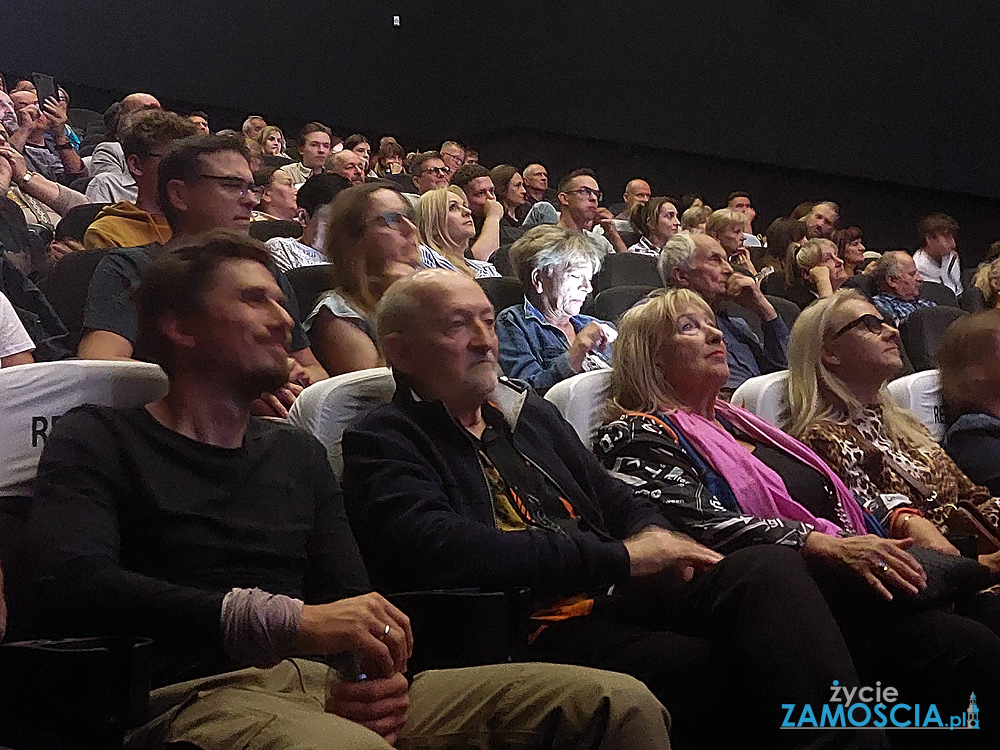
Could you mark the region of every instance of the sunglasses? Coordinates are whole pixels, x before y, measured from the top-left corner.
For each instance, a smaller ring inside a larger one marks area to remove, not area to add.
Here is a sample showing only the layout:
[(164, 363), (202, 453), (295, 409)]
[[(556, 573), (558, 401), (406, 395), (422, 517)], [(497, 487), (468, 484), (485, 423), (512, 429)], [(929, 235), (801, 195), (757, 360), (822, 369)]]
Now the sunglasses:
[(830, 338), (831, 341), (847, 333), (855, 328), (864, 327), (868, 332), (876, 335), (880, 334), (884, 326), (888, 328), (889, 324), (885, 320), (873, 314), (869, 313), (861, 316), (836, 331)]

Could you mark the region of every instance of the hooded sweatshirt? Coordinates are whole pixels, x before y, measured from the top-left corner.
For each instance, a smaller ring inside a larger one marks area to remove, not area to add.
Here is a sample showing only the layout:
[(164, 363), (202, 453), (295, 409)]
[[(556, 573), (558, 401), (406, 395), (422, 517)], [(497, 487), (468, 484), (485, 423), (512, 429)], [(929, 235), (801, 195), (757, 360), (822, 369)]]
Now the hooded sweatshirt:
[(163, 214), (151, 214), (138, 208), (133, 202), (121, 201), (104, 209), (86, 231), (84, 238), (84, 248), (89, 249), (97, 249), (115, 247), (136, 247), (156, 243), (164, 244), (171, 238), (172, 232)]

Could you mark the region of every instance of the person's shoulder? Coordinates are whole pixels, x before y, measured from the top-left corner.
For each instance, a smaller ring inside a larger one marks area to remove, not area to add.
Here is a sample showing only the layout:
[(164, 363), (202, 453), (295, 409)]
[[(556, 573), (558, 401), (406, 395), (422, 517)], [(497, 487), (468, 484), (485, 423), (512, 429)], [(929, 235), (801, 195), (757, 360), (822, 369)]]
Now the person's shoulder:
[(86, 404), (74, 407), (58, 418), (52, 428), (52, 436), (74, 439), (86, 443), (98, 442), (110, 435), (133, 431), (138, 422), (143, 418), (144, 406), (125, 408)]
[(496, 324), (522, 324), (525, 319), (524, 307), (523, 302), (520, 304), (513, 305), (504, 309), (497, 315)]

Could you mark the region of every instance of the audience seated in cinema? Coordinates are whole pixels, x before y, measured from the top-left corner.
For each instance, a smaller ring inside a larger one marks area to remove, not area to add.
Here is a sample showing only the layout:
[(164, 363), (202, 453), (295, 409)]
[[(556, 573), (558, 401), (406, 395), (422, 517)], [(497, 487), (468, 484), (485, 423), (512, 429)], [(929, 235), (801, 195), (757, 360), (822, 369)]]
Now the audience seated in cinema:
[(615, 218), (619, 220), (629, 221), (632, 210), (637, 205), (647, 203), (653, 194), (647, 181), (640, 179), (634, 179), (627, 182), (623, 198), (625, 205), (623, 209)]
[(449, 167), (452, 175), (456, 173), (460, 167), (465, 164), (465, 149), (458, 143), (454, 141), (445, 141), (439, 150), (439, 154), (445, 165)]
[(681, 215), (681, 230), (689, 232), (693, 234), (703, 232), (708, 218), (712, 212), (711, 208), (701, 205), (687, 207)]
[(512, 306), (499, 313), (496, 322), (496, 335), (499, 342), (499, 364), (508, 376), (524, 381), (537, 391), (544, 392), (556, 383), (577, 373), (609, 367), (612, 344), (616, 335), (613, 324), (579, 313), (592, 288), (591, 279), (599, 269), (604, 255), (602, 247), (592, 235), (568, 230), (555, 226), (533, 227), (511, 247), (510, 261), (525, 293), (523, 305)]
[(558, 226), (571, 230), (593, 233), (605, 247), (605, 252), (624, 252), (628, 251), (611, 218), (601, 218), (599, 204), (603, 197), (594, 172), (588, 169), (578, 169), (568, 174), (559, 182), (558, 195), (560, 213)]
[(299, 209), (296, 203), (297, 189), (290, 174), (275, 167), (264, 167), (253, 173), (255, 187), (261, 190), (258, 206), (252, 213), (252, 221), (282, 220), (289, 221), (297, 218)]
[(850, 226), (834, 232), (831, 240), (838, 246), (838, 254), (844, 264), (844, 271), (848, 278), (862, 272), (867, 263), (864, 254), (866, 249), (863, 243), (861, 229), (855, 226)]
[(259, 145), (261, 156), (261, 163), (263, 168), (272, 167), (281, 167), (293, 163), (286, 153), (286, 142), (283, 132), (276, 126), (269, 125), (262, 129), (256, 141)]
[(527, 214), (537, 202), (547, 202), (554, 206), (559, 205), (557, 192), (549, 187), (547, 170), (542, 164), (529, 164), (522, 172), (526, 192), (525, 201), (518, 211), (518, 218), (523, 222)]
[(430, 190), (448, 186), (450, 179), (451, 170), (444, 162), (437, 151), (428, 151), (416, 154), (410, 164), (410, 171), (412, 175), (412, 181), (418, 196)]
[(651, 197), (648, 201), (635, 204), (629, 217), (630, 226), (640, 237), (639, 241), (628, 248), (628, 252), (655, 256), (659, 255), (665, 243), (680, 230), (680, 224), (674, 199), (662, 196)]
[[(376, 408), (344, 434), (345, 505), (374, 584), (388, 591), (464, 587), (492, 590), (530, 587), (536, 607), (532, 617), (539, 629), (528, 651), (532, 658), (621, 670), (641, 678), (672, 712), (676, 746), (732, 747), (737, 746), (796, 747), (833, 738), (827, 729), (795, 737), (777, 732), (781, 702), (823, 700), (832, 679), (858, 681), (849, 653), (805, 565), (794, 552), (773, 547), (742, 550), (724, 558), (677, 533), (653, 504), (604, 471), (552, 405), (511, 381), (497, 379), (493, 308), (479, 286), (461, 274), (429, 269), (398, 282), (381, 301), (377, 315), (379, 337), (397, 383), (393, 403)], [(715, 710), (705, 696), (728, 694), (741, 689), (739, 704), (728, 707), (730, 722), (710, 721)], [(885, 740), (877, 730), (839, 735), (845, 747), (885, 747)], [(753, 691), (740, 688), (752, 674)], [(742, 740), (727, 736), (737, 727)]]
[(266, 120), (262, 117), (258, 115), (249, 115), (245, 120), (241, 128), (241, 132), (246, 140), (246, 145), (249, 150), (250, 143), (259, 139), (261, 133), (267, 126)]
[(359, 185), (365, 183), (367, 167), (367, 158), (356, 152), (345, 148), (345, 149), (330, 155), (326, 161), (325, 172), (342, 176), (352, 185)]
[(897, 332), (860, 293), (846, 289), (804, 311), (793, 328), (789, 353), (790, 432), (818, 453), (831, 466), (861, 504), (894, 536), (913, 538), (920, 545), (958, 554), (938, 529), (948, 530), (948, 516), (959, 500), (973, 503), (995, 528), (1000, 520), (1000, 507), (989, 491), (968, 479), (911, 413), (898, 406), (884, 386), (902, 371)]
[(492, 263), (465, 257), (470, 241), (476, 234), (471, 211), (468, 207), (465, 193), (456, 185), (425, 192), (420, 198), (413, 220), (418, 230), (421, 266), (425, 268), (442, 268), (463, 273), (474, 278), (496, 277), (501, 275)]
[(719, 242), (725, 252), (730, 263), (741, 272), (752, 276), (756, 276), (756, 270), (750, 256), (750, 252), (744, 244), (745, 234), (744, 229), (746, 222), (745, 213), (728, 208), (715, 211), (708, 217), (705, 227), (705, 233)]
[(210, 135), (211, 131), (209, 124), (209, 119), (207, 113), (199, 110), (194, 110), (185, 115), (185, 119), (192, 123), (196, 129), (196, 134), (201, 135)]
[(51, 227), (57, 224), (61, 216), (73, 207), (86, 203), (86, 198), (79, 193), (57, 182), (50, 180), (39, 174), (30, 171), (23, 156), (11, 143), (6, 126), (0, 123), (0, 196), (5, 196), (19, 207), (27, 223)]
[(504, 164), (493, 168), (489, 173), (494, 186), (496, 198), (504, 208), (504, 212), (500, 219), (501, 244), (509, 244), (515, 241), (524, 233), (521, 227), (521, 220), (517, 218), (517, 209), (524, 203), (526, 194), (522, 177), (515, 167)]
[(739, 191), (729, 194), (727, 201), (727, 208), (741, 213), (745, 215), (744, 234), (744, 246), (748, 248), (761, 246), (760, 239), (754, 234), (753, 230), (752, 223), (756, 216), (756, 212), (753, 207), (751, 199), (748, 193)]
[[(246, 235), (257, 198), (242, 137), (192, 136), (175, 142), (159, 165), (159, 188), (160, 204), (176, 240), (215, 229), (228, 229)], [(137, 349), (137, 324), (132, 294), (149, 263), (163, 252), (163, 246), (155, 245), (110, 251), (98, 266), (91, 280), (84, 317), (84, 333), (76, 353), (83, 359), (109, 359), (146, 358), (146, 353)], [(304, 386), (328, 376), (311, 351), (305, 332), (298, 323), (298, 310), (289, 303), (294, 324), (289, 356), (296, 361), (295, 382), (287, 384), (275, 393), (264, 394), (256, 407), (259, 413), (284, 417), (295, 396)], [(283, 281), (286, 298), (291, 288)]]
[(1000, 307), (1000, 258), (996, 258), (984, 264), (978, 269), (974, 279), (974, 285), (982, 294), (986, 308), (993, 309)]
[(311, 177), (298, 189), (295, 200), (298, 207), (298, 219), (303, 225), (303, 233), (299, 239), (288, 237), (277, 237), (267, 240), (266, 244), (272, 255), (272, 260), (280, 272), (299, 267), (325, 264), (329, 262), (323, 251), (326, 221), (328, 217), (328, 206), (340, 191), (350, 186), (349, 182), (339, 175), (319, 174)]
[[(0, 368), (5, 368), (23, 364), (29, 364), (34, 362), (33, 353), (35, 346), (7, 296), (0, 292)], [(0, 588), (0, 599), (2, 599), (2, 588)], [(2, 640), (2, 633), (0, 633), (0, 640)]]
[[(414, 644), (408, 616), (373, 591), (343, 510), (342, 494), (321, 446), (304, 432), (250, 416), (255, 393), (279, 386), (290, 377), (285, 345), (293, 327), (262, 244), (225, 230), (180, 243), (156, 259), (137, 291), (140, 343), (170, 373), (170, 392), (161, 400), (133, 410), (86, 406), (67, 413), (45, 442), (30, 524), (39, 579), (40, 621), (53, 635), (128, 635), (154, 638), (149, 722), (130, 733), (127, 748), (149, 748), (172, 744), (219, 750), (238, 742), (271, 747), (352, 748), (424, 747), (465, 747), (470, 736), (492, 745), (514, 738), (533, 747), (668, 748), (666, 712), (639, 682), (621, 675), (550, 665), (501, 665), (417, 674), (410, 685), (406, 673)], [(327, 681), (326, 656), (353, 653), (366, 680)]]
[[(801, 208), (806, 208), (807, 212), (802, 216), (807, 238), (812, 239), (830, 239), (839, 218), (839, 208), (837, 204), (829, 201), (802, 204)], [(792, 218), (798, 218), (794, 212)]]
[(160, 109), (160, 102), (150, 94), (138, 92), (127, 96), (115, 106), (109, 107), (109, 111), (105, 113), (105, 140), (97, 145), (93, 152), (88, 172), (93, 178), (105, 172), (111, 172), (124, 176), (128, 174), (128, 169), (122, 146), (118, 139), (125, 119), (134, 112), (146, 109)]
[[(315, 173), (323, 172), (327, 158), (331, 151), (331, 136), (332, 132), (328, 126), (315, 122), (306, 124), (300, 133), (297, 143), (300, 161), (280, 168), (293, 177), (294, 185), (299, 186)], [(245, 123), (244, 132), (247, 132)], [(264, 127), (263, 121), (261, 127)]]
[(778, 218), (768, 226), (766, 237), (767, 242), (760, 264), (762, 269), (766, 267), (771, 267), (775, 273), (766, 279), (764, 286), (767, 292), (781, 295), (785, 287), (785, 275), (784, 270), (787, 257), (787, 248), (792, 242), (801, 243), (805, 238), (805, 228), (802, 222), (786, 218)]
[(304, 323), (319, 361), (331, 376), (381, 366), (383, 359), (376, 342), (374, 316), (378, 301), (396, 280), (412, 273), (420, 264), (417, 229), (407, 216), (409, 206), (392, 182), (378, 181), (345, 189), (339, 193), (329, 208), (329, 218), (326, 224), (324, 250), (330, 264), (330, 289), (324, 293)]
[(371, 158), (371, 145), (365, 137), (359, 134), (354, 134), (347, 137), (344, 142), (343, 151), (351, 151), (364, 159), (364, 173), (368, 172), (369, 165)]
[[(726, 346), (729, 375), (726, 391), (733, 390), (749, 378), (783, 369), (786, 365), (788, 327), (751, 277), (733, 271), (724, 250), (717, 240), (707, 234), (690, 234), (682, 231), (667, 241), (660, 256), (658, 270), (664, 286), (690, 289), (698, 294), (714, 312)], [(757, 316), (760, 320), (763, 343), (743, 318), (724, 308), (727, 301), (733, 302)]]
[(87, 174), (87, 170), (73, 144), (65, 133), (67, 118), (67, 101), (50, 99), (40, 103), (33, 88), (28, 90), (15, 91), (10, 96), (17, 114), (19, 129), (11, 137), (17, 148), (23, 155), (30, 171), (39, 174), (48, 179), (68, 186), (72, 181)]
[(869, 272), (873, 279), (876, 291), (873, 302), (880, 313), (895, 329), (917, 309), (936, 306), (935, 301), (920, 299), (921, 276), (912, 257), (904, 251), (890, 251), (885, 253), (871, 265)]
[(501, 241), (500, 225), (505, 212), (504, 206), (496, 199), (495, 188), (488, 170), (480, 164), (464, 165), (451, 173), (451, 184), (464, 190), (476, 229), (476, 237), (472, 242), (471, 255), (478, 260), (487, 260), (500, 247)]
[[(195, 126), (177, 114), (160, 109), (138, 110), (124, 121), (120, 139), (128, 170), (137, 189), (137, 196), (134, 201), (122, 200), (106, 207), (88, 229), (84, 237), (84, 246), (88, 249), (119, 247), (134, 247), (155, 243), (163, 244), (171, 238), (170, 228), (160, 206), (158, 187), (158, 166), (174, 141), (197, 133)], [(115, 177), (114, 173), (105, 173), (110, 178)]]
[(940, 283), (952, 290), (957, 295), (962, 293), (963, 288), (960, 259), (956, 250), (955, 235), (959, 228), (957, 221), (944, 213), (933, 213), (923, 218), (918, 225), (918, 233), (921, 243), (920, 247), (913, 256), (917, 269), (924, 280)]
[(830, 240), (823, 238), (812, 238), (800, 243), (796, 242), (789, 244), (786, 254), (785, 269), (785, 288), (782, 295), (804, 309), (818, 299), (827, 298), (840, 288), (847, 278), (843, 263), (838, 254), (836, 245)]
[[(599, 433), (596, 446), (605, 467), (628, 478), (638, 498), (657, 504), (668, 520), (700, 542), (729, 555), (763, 547), (795, 551), (809, 565), (862, 675), (889, 675), (901, 694), (944, 697), (937, 699), (962, 710), (972, 689), (996, 691), (1000, 684), (994, 665), (1000, 663), (1000, 638), (997, 634), (1000, 600), (991, 594), (967, 595), (954, 606), (972, 613), (975, 620), (935, 610), (907, 609), (903, 602), (926, 588), (928, 576), (909, 550), (915, 542), (903, 529), (889, 537), (869, 532), (864, 510), (817, 454), (761, 418), (716, 398), (729, 377), (721, 331), (715, 327), (711, 311), (701, 298), (684, 289), (658, 293), (630, 310), (621, 319), (612, 377), (612, 404), (618, 416)], [(1000, 555), (983, 556), (982, 583), (1000, 579)], [(948, 543), (928, 524), (939, 545)], [(927, 642), (927, 632), (937, 633), (933, 645)], [(892, 646), (885, 649), (886, 634), (891, 633)]]
[(403, 165), (403, 160), (405, 153), (402, 147), (396, 141), (389, 141), (380, 146), (378, 152), (374, 155), (373, 162), (373, 168), (374, 174), (378, 177), (385, 177), (393, 175), (399, 175), (404, 172)]
[(942, 397), (949, 423), (941, 445), (965, 475), (975, 484), (984, 486), (993, 497), (1000, 496), (1000, 311), (991, 309), (957, 319), (947, 330), (938, 352)]

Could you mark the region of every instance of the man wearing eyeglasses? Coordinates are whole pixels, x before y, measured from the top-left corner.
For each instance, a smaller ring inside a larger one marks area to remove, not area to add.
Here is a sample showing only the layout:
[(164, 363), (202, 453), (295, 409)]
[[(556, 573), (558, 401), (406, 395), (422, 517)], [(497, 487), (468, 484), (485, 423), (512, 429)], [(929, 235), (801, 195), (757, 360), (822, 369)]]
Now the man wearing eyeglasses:
[(419, 196), (431, 190), (447, 186), (450, 180), (451, 170), (444, 162), (437, 151), (427, 151), (417, 155), (411, 164), (412, 181)]
[(196, 126), (176, 114), (159, 109), (137, 111), (127, 121), (121, 141), (129, 174), (128, 178), (115, 172), (106, 172), (94, 177), (97, 186), (88, 186), (87, 197), (95, 202), (116, 199), (114, 204), (104, 209), (86, 231), (83, 242), (86, 249), (121, 247), (134, 247), (156, 243), (163, 244), (171, 238), (171, 229), (161, 209), (158, 191), (158, 173), (160, 161), (175, 140), (196, 134)]
[[(177, 141), (160, 163), (158, 178), (159, 203), (176, 239), (185, 238), (215, 229), (230, 229), (245, 235), (248, 231), (252, 212), (259, 202), (263, 189), (254, 184), (245, 146), (240, 137), (195, 136)], [(144, 352), (136, 350), (137, 324), (132, 295), (148, 265), (163, 252), (163, 245), (153, 244), (112, 251), (99, 264), (91, 280), (84, 316), (84, 331), (77, 353), (80, 358), (106, 360), (144, 358)], [(255, 405), (257, 414), (284, 418), (290, 405), (304, 386), (328, 376), (313, 354), (301, 325), (299, 311), (291, 288), (283, 277), (279, 277), (291, 316), (295, 322), (292, 335), (291, 357), (296, 364), (285, 386), (262, 396)]]
[(934, 301), (919, 298), (922, 279), (913, 257), (903, 251), (888, 251), (873, 263), (871, 273), (877, 293), (873, 298), (873, 304), (891, 325), (896, 328), (918, 309), (936, 306)]
[(604, 242), (607, 252), (627, 252), (627, 248), (620, 236), (609, 213), (607, 218), (600, 218), (600, 201), (604, 198), (594, 172), (589, 169), (577, 169), (563, 178), (558, 187), (558, 198), (561, 208), (558, 226), (571, 230), (591, 232)]

